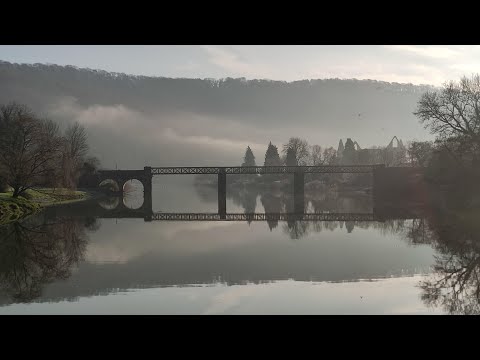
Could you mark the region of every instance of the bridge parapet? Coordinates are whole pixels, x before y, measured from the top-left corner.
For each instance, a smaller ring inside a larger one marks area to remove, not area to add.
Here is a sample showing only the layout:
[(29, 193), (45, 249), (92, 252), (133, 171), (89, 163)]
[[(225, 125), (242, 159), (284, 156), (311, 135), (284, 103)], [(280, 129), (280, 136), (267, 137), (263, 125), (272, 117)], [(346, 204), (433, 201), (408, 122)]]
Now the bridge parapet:
[(152, 175), (164, 175), (187, 174), (217, 174), (224, 172), (227, 174), (271, 174), (294, 173), (371, 173), (378, 168), (384, 167), (384, 165), (326, 165), (324, 166), (254, 166), (218, 167), (152, 167), (151, 170)]

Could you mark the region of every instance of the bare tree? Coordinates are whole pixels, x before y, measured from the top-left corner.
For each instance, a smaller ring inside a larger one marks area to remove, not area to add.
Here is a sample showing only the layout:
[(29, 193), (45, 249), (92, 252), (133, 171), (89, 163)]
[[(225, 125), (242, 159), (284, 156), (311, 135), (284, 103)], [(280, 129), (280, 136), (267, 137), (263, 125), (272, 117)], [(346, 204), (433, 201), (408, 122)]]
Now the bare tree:
[(329, 148), (324, 149), (323, 154), (323, 164), (327, 165), (331, 165), (335, 163), (337, 152), (333, 147), (329, 147)]
[(299, 165), (305, 165), (308, 163), (309, 155), (309, 146), (307, 141), (303, 139), (296, 137), (291, 137), (288, 143), (283, 145), (283, 152), (286, 157), (288, 149), (292, 149), (296, 156), (296, 163)]
[(16, 197), (22, 194), (28, 189), (41, 183), (55, 168), (61, 144), (61, 140), (58, 134), (58, 127), (52, 122), (48, 120), (41, 120), (36, 117), (28, 107), (14, 103), (11, 103), (0, 107), (0, 167), (5, 169), (7, 181), (14, 189), (13, 196)]
[(323, 163), (322, 154), (322, 150), (321, 146), (317, 145), (313, 145), (311, 148), (310, 159), (310, 163), (312, 166), (316, 166), (324, 164)]
[(89, 149), (87, 141), (87, 134), (85, 128), (77, 122), (67, 128), (64, 136), (63, 157), (62, 161), (63, 177), (64, 186), (71, 188), (75, 188), (80, 174), (80, 170), (84, 163), (84, 161)]
[(426, 127), (430, 129), (431, 133), (437, 135), (439, 139), (447, 139), (452, 137), (463, 136), (467, 137), (473, 142), (480, 146), (480, 75), (476, 74), (470, 78), (464, 77), (458, 82), (451, 81), (444, 84), (440, 91), (429, 91), (422, 95), (415, 114)]

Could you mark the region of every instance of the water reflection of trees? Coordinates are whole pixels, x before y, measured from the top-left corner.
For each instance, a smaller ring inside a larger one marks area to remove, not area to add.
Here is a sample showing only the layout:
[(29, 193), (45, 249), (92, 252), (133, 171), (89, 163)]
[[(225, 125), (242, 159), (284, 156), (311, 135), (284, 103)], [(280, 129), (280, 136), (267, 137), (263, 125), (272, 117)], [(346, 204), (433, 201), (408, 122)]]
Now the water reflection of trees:
[(450, 314), (480, 314), (480, 252), (477, 249), (473, 250), (465, 250), (460, 253), (443, 254), (436, 256), (434, 269), (434, 273), (426, 280), (421, 282), (420, 286), (422, 290), (422, 300), (428, 305), (434, 307), (441, 307)]
[(419, 283), (422, 299), (427, 306), (434, 307), (439, 307), (449, 314), (480, 314), (480, 223), (475, 215), (479, 210), (471, 209), (456, 210), (436, 209), (432, 209), (426, 218), (400, 221), (396, 220), (385, 222), (385, 231), (398, 234), (410, 244), (414, 245), (421, 244), (428, 244), (436, 251), (432, 273)]
[(472, 217), (468, 217), (451, 214), (449, 218), (445, 216), (441, 216), (432, 220), (430, 226), (430, 240), (432, 245), (437, 251), (433, 273), (425, 280), (420, 283), (423, 301), (430, 307), (441, 307), (450, 314), (480, 314), (480, 224)]
[[(257, 202), (258, 191), (254, 189), (244, 188), (236, 191), (230, 192), (229, 196), (232, 200), (235, 205), (243, 207), (245, 214), (251, 214), (255, 213)], [(249, 225), (252, 220), (247, 215), (247, 221)]]
[[(265, 213), (281, 213), (283, 208), (281, 198), (270, 193), (266, 193), (261, 196), (260, 200), (264, 209)], [(278, 226), (278, 220), (267, 220), (267, 224), (268, 224), (270, 231)]]
[[(373, 229), (378, 231), (384, 236), (395, 236), (414, 246), (425, 244), (433, 247), (436, 252), (433, 272), (419, 284), (425, 304), (432, 307), (440, 307), (450, 314), (480, 314), (480, 221), (473, 214), (478, 214), (478, 210), (466, 207), (464, 199), (456, 194), (439, 197), (440, 202), (428, 205), (422, 210), (424, 218), (388, 220), (382, 222), (338, 221), (289, 221), (282, 224), (282, 231), (292, 239), (300, 239), (314, 233), (325, 231), (334, 231), (339, 228), (351, 233), (357, 229)], [(349, 196), (326, 192), (312, 197), (306, 196), (305, 207), (310, 212), (371, 212), (373, 207), (371, 197), (367, 196)], [(266, 213), (294, 212), (293, 196), (284, 193), (276, 194), (268, 192), (249, 191), (247, 188), (243, 193), (230, 192), (236, 204), (242, 206), (247, 214), (255, 209), (257, 195), (260, 195), (260, 201)], [(278, 220), (267, 221), (270, 231), (278, 227)]]
[(83, 258), (88, 240), (87, 232), (98, 230), (99, 225), (95, 218), (74, 218), (62, 217), (52, 220), (48, 220), (42, 216), (29, 217), (24, 222), (17, 222), (0, 227), (0, 290), (16, 302), (29, 302), (40, 296), (44, 286), (56, 280), (67, 279), (70, 275), (73, 267), (79, 263)]
[[(227, 197), (231, 199), (234, 204), (243, 208), (246, 215), (255, 212), (257, 204), (257, 197), (260, 196), (260, 200), (264, 213), (268, 214), (287, 213), (296, 213), (294, 196), (289, 192), (274, 192), (253, 187), (245, 187), (227, 192)], [(340, 194), (336, 192), (326, 192), (318, 194), (307, 193), (304, 200), (304, 213), (311, 212), (317, 213), (326, 212), (349, 212), (368, 213), (372, 211), (373, 205), (371, 196), (366, 194)], [(318, 232), (325, 230), (333, 231), (339, 226), (343, 227), (344, 224), (339, 222), (321, 222), (303, 221), (289, 221), (282, 225), (282, 230), (293, 239), (299, 239), (308, 235), (311, 231)], [(369, 224), (361, 224), (357, 222), (349, 222), (345, 224), (348, 232), (352, 232), (355, 226), (369, 227)], [(267, 220), (267, 225), (271, 231), (278, 227), (278, 220)], [(197, 187), (200, 196), (205, 196), (206, 192), (201, 190)]]

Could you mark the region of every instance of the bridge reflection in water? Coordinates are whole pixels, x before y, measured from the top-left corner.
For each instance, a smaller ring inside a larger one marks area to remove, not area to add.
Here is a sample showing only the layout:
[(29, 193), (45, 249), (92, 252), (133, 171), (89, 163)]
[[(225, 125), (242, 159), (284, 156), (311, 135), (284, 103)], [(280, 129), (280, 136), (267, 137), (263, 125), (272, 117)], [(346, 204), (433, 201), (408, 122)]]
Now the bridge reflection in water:
[(413, 219), (422, 217), (420, 214), (409, 211), (387, 211), (384, 209), (375, 209), (371, 212), (360, 213), (348, 212), (343, 213), (333, 212), (301, 213), (297, 212), (291, 213), (188, 213), (166, 212), (154, 212), (144, 208), (136, 209), (130, 209), (121, 204), (117, 208), (109, 210), (98, 205), (95, 211), (90, 210), (90, 213), (100, 218), (143, 218), (146, 222), (153, 221), (249, 221), (284, 221), (288, 222), (295, 221), (345, 221), (374, 222), (382, 222), (389, 219)]
[(223, 215), (214, 213), (164, 213), (158, 212), (153, 214), (151, 220), (170, 221), (376, 221), (374, 213), (305, 213), (301, 214), (297, 213), (232, 213)]

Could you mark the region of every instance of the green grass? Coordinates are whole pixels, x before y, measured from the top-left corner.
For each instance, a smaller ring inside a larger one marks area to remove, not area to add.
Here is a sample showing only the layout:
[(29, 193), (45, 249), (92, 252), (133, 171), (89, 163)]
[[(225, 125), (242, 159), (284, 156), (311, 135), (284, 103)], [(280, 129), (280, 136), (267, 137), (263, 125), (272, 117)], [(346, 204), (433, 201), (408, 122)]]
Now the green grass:
[(0, 225), (15, 221), (23, 217), (40, 211), (42, 207), (54, 205), (58, 205), (70, 203), (83, 200), (88, 198), (88, 194), (82, 191), (75, 191), (67, 189), (50, 189), (40, 188), (38, 189), (29, 189), (23, 193), (23, 195), (16, 198), (12, 198), (13, 192), (0, 193)]
[(55, 204), (66, 203), (86, 199), (88, 195), (82, 191), (75, 191), (67, 189), (57, 188), (59, 189), (50, 189), (40, 188), (38, 189), (28, 189), (23, 196), (29, 200), (34, 201), (38, 203), (42, 206), (46, 206)]

